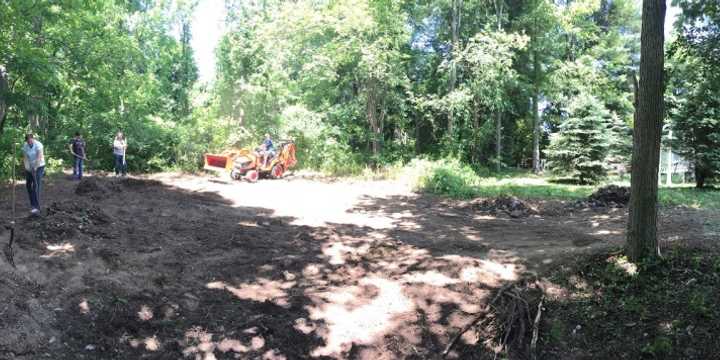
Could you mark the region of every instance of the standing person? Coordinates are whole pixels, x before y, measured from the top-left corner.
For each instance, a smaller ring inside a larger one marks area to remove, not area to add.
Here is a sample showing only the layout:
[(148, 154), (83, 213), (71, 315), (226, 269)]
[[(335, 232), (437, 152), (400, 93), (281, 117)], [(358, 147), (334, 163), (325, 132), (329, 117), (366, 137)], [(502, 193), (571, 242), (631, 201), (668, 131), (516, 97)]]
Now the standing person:
[(127, 175), (127, 170), (126, 155), (127, 143), (125, 139), (124, 135), (122, 131), (118, 131), (115, 137), (113, 144), (113, 152), (115, 160), (115, 175), (118, 176), (120, 175), (125, 176)]
[(25, 138), (26, 142), (22, 145), (23, 160), (25, 169), (26, 181), (26, 186), (31, 206), (31, 214), (36, 215), (40, 214), (40, 199), (42, 180), (45, 168), (45, 162), (43, 150), (43, 146), (39, 141), (35, 140), (33, 134), (27, 134)]
[(74, 138), (70, 142), (69, 147), (74, 159), (73, 176), (76, 180), (81, 180), (83, 175), (83, 165), (86, 158), (86, 154), (85, 150), (86, 144), (80, 133), (76, 132)]

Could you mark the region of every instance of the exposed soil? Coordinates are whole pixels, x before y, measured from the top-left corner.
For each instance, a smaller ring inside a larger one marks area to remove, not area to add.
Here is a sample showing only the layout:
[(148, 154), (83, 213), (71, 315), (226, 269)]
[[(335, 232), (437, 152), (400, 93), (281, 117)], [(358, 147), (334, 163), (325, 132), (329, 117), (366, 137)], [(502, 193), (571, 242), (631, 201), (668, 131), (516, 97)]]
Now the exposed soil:
[[(488, 301), (489, 294), (504, 284), (525, 278), (576, 254), (619, 244), (623, 238), (626, 214), (621, 208), (576, 208), (561, 202), (526, 202), (516, 199), (483, 199), (469, 203), (415, 194), (397, 182), (324, 182), (305, 179), (269, 180), (248, 184), (196, 176), (166, 174), (145, 178), (89, 178), (79, 183), (60, 178), (47, 181), (43, 197), (43, 217), (28, 218), (23, 185), (17, 187), (19, 215), (15, 251), (16, 270), (0, 258), (0, 359), (179, 359), (303, 359), (419, 359), (438, 358), (454, 335), (474, 318)], [(663, 243), (702, 239), (708, 235), (704, 224), (718, 221), (718, 215), (693, 209), (667, 209), (661, 209), (660, 232)], [(466, 332), (447, 358), (493, 359), (493, 352), (476, 332)], [(0, 221), (10, 223), (9, 187), (3, 187)], [(9, 231), (0, 232), (0, 243), (6, 244)]]

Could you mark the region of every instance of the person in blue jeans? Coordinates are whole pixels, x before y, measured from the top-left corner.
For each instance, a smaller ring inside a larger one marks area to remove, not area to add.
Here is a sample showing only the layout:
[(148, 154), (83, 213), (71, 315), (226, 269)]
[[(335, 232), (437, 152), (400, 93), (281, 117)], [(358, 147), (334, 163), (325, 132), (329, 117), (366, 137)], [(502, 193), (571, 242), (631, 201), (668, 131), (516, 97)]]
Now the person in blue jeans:
[(120, 175), (125, 176), (127, 175), (127, 166), (126, 155), (127, 143), (123, 134), (120, 130), (116, 135), (113, 144), (113, 152), (115, 160), (115, 175), (118, 176)]
[(40, 214), (40, 197), (45, 167), (45, 160), (43, 150), (43, 145), (39, 141), (35, 140), (33, 134), (27, 134), (25, 138), (26, 142), (22, 145), (23, 161), (25, 169), (26, 185), (27, 190), (31, 206), (31, 214), (36, 215)]
[(80, 133), (76, 132), (74, 137), (71, 141), (69, 145), (70, 150), (73, 157), (74, 162), (73, 171), (73, 177), (78, 180), (81, 180), (83, 175), (83, 170), (84, 160), (86, 160), (86, 154), (85, 150), (86, 144)]

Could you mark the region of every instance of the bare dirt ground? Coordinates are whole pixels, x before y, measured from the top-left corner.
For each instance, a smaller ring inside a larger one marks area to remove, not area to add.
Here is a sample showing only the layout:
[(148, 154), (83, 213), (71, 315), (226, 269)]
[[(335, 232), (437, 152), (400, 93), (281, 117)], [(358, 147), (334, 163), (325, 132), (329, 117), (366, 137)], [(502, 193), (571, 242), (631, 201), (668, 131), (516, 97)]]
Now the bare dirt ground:
[[(251, 184), (190, 175), (164, 174), (141, 178), (89, 178), (79, 183), (60, 178), (48, 181), (43, 195), (44, 209), (42, 218), (27, 218), (24, 185), (17, 186), (19, 216), (15, 250), (16, 270), (0, 257), (0, 359), (307, 359), (437, 359), (452, 337), (484, 306), (491, 291), (506, 283), (530, 276), (579, 253), (622, 243), (626, 214), (624, 209), (577, 208), (558, 202), (529, 202), (533, 215), (518, 217), (478, 210), (478, 202), (462, 202), (415, 194), (399, 182), (325, 182), (301, 179), (267, 180)], [(717, 214), (699, 210), (674, 208), (661, 210), (660, 234), (663, 242), (699, 240), (712, 235), (706, 224), (720, 222)], [(468, 331), (448, 357), (468, 359), (487, 357), (483, 339)], [(0, 222), (10, 222), (9, 187), (2, 187)], [(0, 231), (0, 241), (4, 247), (10, 233)]]

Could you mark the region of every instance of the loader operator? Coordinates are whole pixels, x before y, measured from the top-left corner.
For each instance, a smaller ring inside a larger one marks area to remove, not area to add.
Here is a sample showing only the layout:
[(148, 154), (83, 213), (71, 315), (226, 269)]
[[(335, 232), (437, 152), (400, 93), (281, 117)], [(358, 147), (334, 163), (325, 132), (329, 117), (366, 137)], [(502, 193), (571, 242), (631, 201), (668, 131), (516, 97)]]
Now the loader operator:
[(261, 151), (262, 159), (262, 167), (266, 167), (269, 159), (272, 159), (275, 155), (275, 151), (273, 143), (270, 135), (266, 132), (265, 138), (261, 146), (262, 152)]

